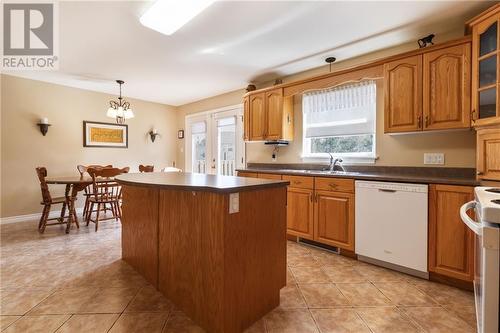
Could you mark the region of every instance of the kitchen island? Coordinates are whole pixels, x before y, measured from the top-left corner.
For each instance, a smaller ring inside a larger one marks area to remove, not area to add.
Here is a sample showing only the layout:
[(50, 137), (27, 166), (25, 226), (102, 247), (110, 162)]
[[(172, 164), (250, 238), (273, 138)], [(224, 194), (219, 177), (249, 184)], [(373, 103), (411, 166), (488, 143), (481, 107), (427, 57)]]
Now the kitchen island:
[(209, 332), (242, 332), (268, 312), (279, 305), (280, 289), (286, 285), (286, 187), (289, 182), (246, 178), (182, 173), (144, 173), (119, 175), (116, 179), (122, 186), (122, 258), (200, 326)]

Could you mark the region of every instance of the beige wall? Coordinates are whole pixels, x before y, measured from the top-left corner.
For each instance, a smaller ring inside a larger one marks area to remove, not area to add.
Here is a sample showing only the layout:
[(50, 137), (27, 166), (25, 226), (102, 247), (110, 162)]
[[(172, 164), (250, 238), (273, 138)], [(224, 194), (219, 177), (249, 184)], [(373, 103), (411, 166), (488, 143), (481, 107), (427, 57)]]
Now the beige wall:
[[(138, 100), (129, 99), (136, 116), (127, 122), (129, 128), (129, 145), (128, 149), (118, 148), (83, 148), (83, 120), (106, 122), (114, 122), (105, 116), (109, 100), (116, 99), (116, 96), (9, 76), (1, 74), (1, 217), (21, 215), (41, 212), (40, 200), (41, 194), (35, 171), (36, 166), (47, 166), (49, 176), (77, 175), (76, 164), (112, 164), (119, 167), (130, 166), (132, 172), (137, 171), (138, 164), (153, 164), (157, 168), (172, 165), (176, 157), (175, 147), (177, 116), (175, 108), (165, 105)], [(41, 117), (47, 117), (52, 125), (46, 136), (42, 136), (36, 124)], [(146, 133), (154, 126), (162, 134), (153, 144)], [(53, 186), (55, 194), (61, 194), (62, 186)], [(78, 204), (82, 204), (81, 197)]]
[[(376, 162), (377, 165), (408, 166), (423, 166), (423, 152), (440, 152), (445, 154), (445, 167), (475, 167), (475, 133), (471, 130), (451, 132), (438, 132), (398, 135), (387, 135), (383, 133), (383, 84), (381, 80), (377, 87), (378, 94), (377, 117), (377, 154), (379, 158)], [(244, 90), (238, 90), (233, 92), (206, 99), (179, 107), (178, 128), (184, 128), (184, 115), (241, 103)], [(298, 95), (294, 100), (295, 126), (295, 140), (287, 147), (280, 148), (277, 163), (301, 163), (302, 143), (302, 122), (301, 99)], [(334, 65), (332, 70), (339, 70), (415, 49), (416, 43), (410, 43), (340, 62)], [(271, 163), (272, 147), (266, 146), (260, 142), (246, 144), (246, 150), (247, 162)], [(282, 82), (290, 82), (329, 72), (327, 66), (322, 66), (311, 70), (284, 77)], [(463, 30), (436, 37), (437, 43), (457, 38), (463, 35)], [(177, 158), (180, 168), (184, 166), (183, 140), (178, 140)], [(259, 84), (259, 88), (268, 86), (272, 83)]]

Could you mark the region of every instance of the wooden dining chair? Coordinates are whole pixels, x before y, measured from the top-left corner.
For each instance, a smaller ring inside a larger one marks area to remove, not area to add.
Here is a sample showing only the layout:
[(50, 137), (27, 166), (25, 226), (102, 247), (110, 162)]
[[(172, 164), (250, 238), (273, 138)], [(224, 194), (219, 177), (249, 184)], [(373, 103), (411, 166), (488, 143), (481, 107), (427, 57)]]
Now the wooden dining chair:
[[(90, 206), (85, 217), (88, 227), (91, 221), (95, 223), (95, 231), (98, 230), (99, 221), (111, 219), (118, 221), (118, 218), (121, 218), (121, 187), (113, 178), (121, 174), (129, 172), (129, 166), (121, 169), (117, 168), (89, 168), (87, 171), (92, 178), (91, 190), (89, 194), (89, 198)], [(112, 217), (100, 219), (102, 207), (109, 204), (112, 213)], [(91, 219), (95, 204), (97, 206), (95, 219)]]
[(154, 165), (141, 165), (143, 164), (139, 165), (139, 170), (141, 173), (146, 172), (154, 172)]
[[(78, 222), (75, 211), (72, 212), (68, 211), (68, 215), (66, 217), (65, 214), (68, 206), (68, 202), (66, 197), (52, 197), (50, 193), (49, 187), (45, 179), (47, 176), (47, 169), (44, 167), (37, 167), (36, 170), (37, 174), (40, 184), (42, 195), (42, 201), (40, 202), (43, 206), (42, 215), (38, 225), (38, 229), (40, 233), (44, 233), (46, 226), (65, 224), (68, 224), (64, 220), (65, 218), (69, 218), (69, 214), (73, 214), (74, 220), (79, 228)], [(51, 206), (56, 204), (62, 204), (60, 216), (55, 218), (49, 218)], [(54, 223), (48, 223), (48, 221), (54, 221), (58, 221)]]
[[(107, 165), (103, 166), (99, 165), (90, 165), (86, 166), (82, 165), (77, 165), (77, 169), (81, 177), (83, 177), (89, 168), (99, 169), (100, 168), (112, 168), (112, 165)], [(85, 204), (84, 202), (83, 216), (85, 217), (87, 215), (87, 211), (90, 205), (89, 197), (90, 193), (90, 185), (84, 189)], [(106, 205), (103, 207), (104, 211), (105, 211), (109, 209)]]

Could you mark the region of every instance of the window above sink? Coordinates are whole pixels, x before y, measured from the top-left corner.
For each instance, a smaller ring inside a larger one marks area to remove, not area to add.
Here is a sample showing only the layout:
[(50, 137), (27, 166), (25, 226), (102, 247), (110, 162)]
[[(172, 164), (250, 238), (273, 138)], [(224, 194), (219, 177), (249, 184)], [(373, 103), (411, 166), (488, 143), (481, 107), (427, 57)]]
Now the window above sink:
[(304, 93), (302, 102), (303, 122), (303, 151), (302, 158), (309, 160), (324, 160), (330, 157), (329, 152), (336, 157), (341, 157), (350, 163), (360, 162), (365, 163), (374, 163), (376, 156), (376, 146), (375, 142), (376, 134), (376, 83), (372, 80), (365, 80), (360, 82), (346, 84), (336, 87), (308, 92)]

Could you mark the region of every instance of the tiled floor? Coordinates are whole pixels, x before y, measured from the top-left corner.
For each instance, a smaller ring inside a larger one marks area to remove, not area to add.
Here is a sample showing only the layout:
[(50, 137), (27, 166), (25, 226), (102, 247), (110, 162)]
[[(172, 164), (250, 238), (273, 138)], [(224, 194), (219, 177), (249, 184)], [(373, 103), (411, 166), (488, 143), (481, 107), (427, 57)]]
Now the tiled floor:
[[(126, 264), (120, 260), (120, 223), (106, 221), (96, 234), (92, 226), (71, 231), (67, 236), (60, 227), (49, 227), (44, 235), (38, 235), (35, 222), (4, 225), (1, 230), (1, 270), (0, 274), (1, 310), (0, 329), (4, 332), (185, 332), (203, 332), (194, 323), (148, 284)], [(281, 292), (281, 305), (247, 331), (253, 333), (294, 332), (298, 333), (319, 332), (474, 332), (475, 323), (473, 294), (464, 291), (412, 277), (290, 242), (288, 246), (288, 284)]]

